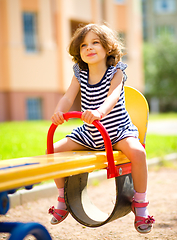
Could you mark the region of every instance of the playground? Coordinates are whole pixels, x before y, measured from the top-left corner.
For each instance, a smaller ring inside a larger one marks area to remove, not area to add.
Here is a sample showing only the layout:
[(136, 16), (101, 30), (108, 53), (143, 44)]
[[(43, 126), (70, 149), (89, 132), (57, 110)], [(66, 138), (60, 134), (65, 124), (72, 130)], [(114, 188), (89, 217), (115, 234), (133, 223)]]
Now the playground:
[[(52, 239), (57, 240), (57, 239), (66, 240), (72, 239), (73, 240), (94, 240), (103, 239), (107, 240), (118, 239), (127, 239), (131, 240), (140, 239), (145, 239), (172, 240), (177, 239), (177, 194), (174, 190), (176, 189), (177, 175), (176, 173), (177, 169), (177, 162), (173, 162), (166, 166), (150, 168), (149, 170), (148, 189), (148, 198), (150, 202), (149, 209), (150, 214), (153, 214), (156, 220), (153, 230), (149, 234), (143, 235), (139, 234), (134, 228), (133, 221), (134, 223), (134, 217), (133, 213), (130, 213), (124, 217), (116, 220), (103, 226), (96, 228), (87, 228), (80, 224), (70, 215), (69, 215), (65, 221), (53, 227), (50, 223), (51, 216), (47, 214), (49, 205), (50, 207), (56, 200), (57, 196), (46, 199), (40, 199), (36, 201), (27, 203), (23, 205), (9, 210), (5, 216), (1, 216), (1, 221), (7, 221), (38, 222), (45, 226), (51, 235)], [(90, 196), (93, 202), (96, 200), (100, 207), (109, 209), (113, 205), (115, 188), (114, 187), (114, 179), (101, 181), (96, 184), (89, 187)], [(0, 233), (0, 239), (2, 240), (7, 239), (8, 234)], [(107, 189), (107, 193), (105, 195), (105, 189)]]
[[(66, 193), (65, 197), (68, 209), (74, 218), (70, 215), (65, 221), (55, 227), (50, 224), (51, 216), (47, 214), (48, 210), (56, 200), (57, 196), (49, 196), (44, 199), (38, 199), (32, 202), (29, 201), (25, 204), (9, 210), (5, 215), (1, 217), (1, 222), (20, 222), (24, 223), (33, 222), (37, 222), (45, 226), (53, 239), (176, 239), (177, 227), (177, 219), (176, 210), (177, 196), (175, 191), (177, 178), (176, 172), (177, 166), (176, 161), (167, 163), (163, 161), (161, 165), (150, 169), (148, 184), (149, 188), (148, 193), (148, 200), (150, 201), (149, 212), (157, 220), (153, 230), (150, 234), (144, 235), (138, 234), (134, 228), (134, 216), (131, 212), (130, 205), (130, 200), (133, 194), (132, 182), (130, 172), (131, 170), (129, 160), (121, 153), (112, 152), (109, 137), (100, 123), (95, 121), (93, 124), (99, 129), (104, 139), (106, 150), (107, 160), (104, 152), (91, 154), (88, 151), (84, 156), (80, 153), (73, 152), (74, 157), (64, 153), (59, 153), (54, 156), (50, 155), (38, 157), (38, 164), (30, 158), (21, 159), (17, 160), (17, 172), (13, 165), (11, 160), (7, 161), (7, 166), (2, 164), (1, 183), (1, 190), (10, 190), (22, 186), (26, 186), (59, 176), (70, 176), (65, 183)], [(147, 128), (147, 121), (148, 111), (145, 99), (136, 91), (128, 88), (127, 91), (132, 91), (135, 95), (134, 100), (138, 101), (138, 95), (142, 100), (141, 105), (145, 111), (143, 112), (144, 120), (139, 118), (137, 112), (132, 112), (131, 116), (141, 130), (140, 133), (140, 141), (145, 147), (145, 136)], [(107, 167), (107, 175), (108, 179), (103, 181), (97, 180), (87, 187), (87, 179), (84, 172), (90, 172)], [(53, 153), (53, 136), (56, 126), (52, 124), (49, 130), (47, 140), (47, 153)], [(80, 117), (82, 113), (76, 112), (65, 114), (65, 121), (72, 117)], [(108, 218), (97, 212), (96, 207), (108, 214)], [(8, 239), (8, 233), (0, 233), (0, 239)], [(35, 237), (29, 236), (23, 239), (33, 240)], [(76, 173), (84, 173), (81, 178), (79, 174), (75, 178)], [(5, 202), (3, 199), (2, 204), (3, 209), (5, 210)], [(90, 200), (88, 201), (85, 186)], [(131, 106), (127, 98), (127, 106)], [(94, 208), (90, 205), (90, 201), (94, 204)], [(16, 239), (14, 233), (12, 239)], [(115, 220), (109, 224), (110, 220)], [(6, 226), (1, 223), (1, 227)], [(127, 96), (133, 96), (131, 93)], [(130, 111), (135, 108), (129, 108)], [(84, 226), (90, 226), (90, 229)]]

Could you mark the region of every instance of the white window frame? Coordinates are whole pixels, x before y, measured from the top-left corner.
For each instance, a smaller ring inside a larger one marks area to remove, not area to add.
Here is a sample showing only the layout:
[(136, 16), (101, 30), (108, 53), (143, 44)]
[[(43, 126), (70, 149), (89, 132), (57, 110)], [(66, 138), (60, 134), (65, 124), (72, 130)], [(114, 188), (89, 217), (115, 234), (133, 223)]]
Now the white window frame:
[[(154, 11), (159, 14), (167, 14), (174, 13), (176, 10), (176, 1), (174, 0), (154, 0)], [(162, 6), (164, 5), (162, 4), (166, 4), (167, 7), (166, 8)]]

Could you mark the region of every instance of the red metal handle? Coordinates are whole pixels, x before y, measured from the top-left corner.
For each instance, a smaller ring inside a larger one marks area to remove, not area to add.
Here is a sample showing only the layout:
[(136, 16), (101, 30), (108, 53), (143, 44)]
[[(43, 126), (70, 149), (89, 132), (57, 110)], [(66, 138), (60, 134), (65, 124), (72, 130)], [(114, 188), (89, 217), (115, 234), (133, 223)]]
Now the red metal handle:
[[(104, 141), (108, 164), (107, 171), (107, 177), (109, 178), (116, 177), (118, 176), (117, 171), (115, 166), (113, 154), (111, 141), (109, 136), (106, 130), (103, 126), (99, 121), (95, 120), (92, 124), (99, 130), (102, 136)], [(47, 153), (49, 154), (54, 153), (53, 140), (54, 133), (58, 125), (52, 124), (51, 125), (48, 132), (47, 139)], [(63, 115), (65, 120), (67, 120), (71, 118), (81, 118), (82, 114), (82, 112), (73, 111), (73, 112), (64, 113)]]

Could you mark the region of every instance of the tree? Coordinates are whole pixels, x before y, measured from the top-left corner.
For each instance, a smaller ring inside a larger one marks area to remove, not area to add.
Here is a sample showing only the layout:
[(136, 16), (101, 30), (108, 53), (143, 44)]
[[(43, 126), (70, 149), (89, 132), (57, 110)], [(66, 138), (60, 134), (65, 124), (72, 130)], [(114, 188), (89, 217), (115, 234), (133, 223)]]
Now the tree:
[(151, 97), (157, 97), (160, 101), (162, 111), (163, 110), (168, 110), (169, 107), (171, 111), (173, 108), (177, 108), (176, 103), (177, 105), (177, 43), (175, 42), (167, 36), (163, 36), (157, 42), (153, 44), (147, 43), (144, 44), (144, 59), (145, 81), (145, 94), (149, 100)]

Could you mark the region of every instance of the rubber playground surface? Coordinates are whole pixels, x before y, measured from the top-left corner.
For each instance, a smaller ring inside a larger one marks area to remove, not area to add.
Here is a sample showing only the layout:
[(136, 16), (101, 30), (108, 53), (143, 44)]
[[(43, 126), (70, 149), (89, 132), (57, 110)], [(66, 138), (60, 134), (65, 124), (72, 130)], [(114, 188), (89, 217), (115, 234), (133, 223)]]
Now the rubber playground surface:
[[(38, 200), (33, 202), (29, 202), (23, 205), (9, 210), (5, 216), (0, 216), (1, 221), (38, 222), (45, 226), (54, 240), (60, 239), (65, 240), (81, 240), (96, 240), (103, 239), (107, 240), (118, 239), (134, 240), (141, 239), (151, 239), (166, 240), (177, 239), (177, 161), (173, 165), (167, 168), (163, 167), (153, 169), (149, 171), (148, 188), (148, 199), (150, 203), (148, 208), (149, 210), (149, 214), (154, 216), (156, 222), (152, 231), (148, 234), (139, 234), (134, 228), (134, 216), (132, 212), (127, 215), (101, 227), (95, 228), (89, 228), (80, 224), (70, 215), (61, 223), (55, 226), (51, 225), (49, 221), (51, 217), (47, 214), (49, 206), (55, 205), (57, 196)], [(88, 190), (92, 201), (103, 211), (108, 212), (113, 208), (115, 193), (114, 180), (112, 179), (95, 183), (95, 186), (90, 186)], [(0, 240), (8, 239), (8, 234), (0, 233)], [(30, 236), (24, 239), (32, 240), (35, 239)]]

